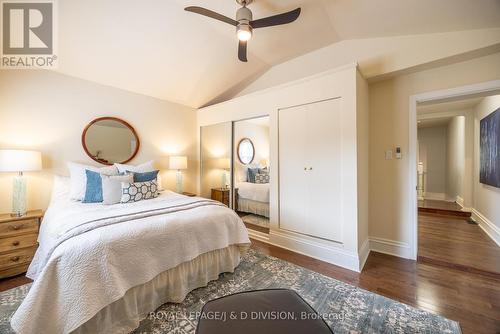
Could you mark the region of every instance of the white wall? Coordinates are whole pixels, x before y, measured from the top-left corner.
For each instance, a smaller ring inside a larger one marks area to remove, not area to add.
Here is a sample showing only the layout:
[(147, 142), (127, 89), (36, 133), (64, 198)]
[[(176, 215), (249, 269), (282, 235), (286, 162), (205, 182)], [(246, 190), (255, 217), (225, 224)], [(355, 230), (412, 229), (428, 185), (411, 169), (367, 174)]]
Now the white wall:
[(480, 165), (479, 160), (480, 156), (479, 133), (479, 128), (480, 120), (500, 107), (500, 95), (495, 95), (483, 99), (475, 109), (475, 118), (474, 155), (474, 205), (475, 213), (480, 217), (476, 217), (486, 221), (485, 223), (490, 230), (489, 232), (492, 237), (496, 239), (498, 244), (500, 241), (500, 188), (498, 188), (483, 184), (479, 182), (479, 175)]
[(424, 184), (424, 197), (435, 197), (441, 195), (445, 200), (446, 189), (447, 167), (447, 128), (446, 124), (441, 126), (431, 127), (422, 127), (418, 129), (419, 155), (419, 159), (423, 163), (425, 175)]
[(464, 192), (465, 168), (465, 143), (466, 139), (465, 134), (465, 116), (455, 116), (450, 121), (447, 128), (446, 167), (446, 191), (447, 197), (460, 203), (463, 204)]
[[(168, 170), (168, 155), (188, 155), (188, 168), (185, 174), (185, 190), (196, 191), (198, 169), (196, 111), (180, 105), (106, 86), (100, 85), (49, 71), (35, 70), (0, 71), (0, 149), (26, 149), (41, 150), (43, 157), (43, 172), (28, 173), (28, 207), (45, 209), (49, 201), (53, 173), (67, 175), (65, 161), (76, 161), (89, 164), (95, 164), (85, 153), (81, 144), (81, 134), (85, 126), (96, 117), (113, 116), (123, 119), (135, 127), (141, 141), (141, 147), (137, 156), (131, 163), (141, 163), (151, 159), (158, 160), (157, 167), (163, 169), (162, 173), (164, 186), (175, 190), (175, 172)], [(11, 208), (12, 174), (1, 173), (0, 178), (0, 212), (10, 212)]]

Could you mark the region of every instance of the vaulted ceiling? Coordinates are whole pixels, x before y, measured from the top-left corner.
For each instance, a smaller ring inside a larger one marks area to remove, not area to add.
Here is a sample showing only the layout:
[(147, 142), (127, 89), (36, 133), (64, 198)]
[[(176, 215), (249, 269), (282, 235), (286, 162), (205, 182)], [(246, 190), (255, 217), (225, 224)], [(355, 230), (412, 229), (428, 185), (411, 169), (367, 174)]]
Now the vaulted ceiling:
[(234, 28), (224, 23), (184, 11), (184, 7), (194, 5), (205, 7), (233, 18), (239, 6), (234, 0), (65, 0), (58, 2), (58, 40), (59, 72), (103, 84), (195, 107), (201, 106), (236, 87), (243, 87), (274, 65), (341, 40), (490, 28), (500, 26), (500, 0), (377, 0), (255, 0), (250, 6), (255, 19), (302, 7), (302, 15), (293, 24), (256, 30), (249, 44), (249, 63), (240, 63), (237, 58), (237, 41)]

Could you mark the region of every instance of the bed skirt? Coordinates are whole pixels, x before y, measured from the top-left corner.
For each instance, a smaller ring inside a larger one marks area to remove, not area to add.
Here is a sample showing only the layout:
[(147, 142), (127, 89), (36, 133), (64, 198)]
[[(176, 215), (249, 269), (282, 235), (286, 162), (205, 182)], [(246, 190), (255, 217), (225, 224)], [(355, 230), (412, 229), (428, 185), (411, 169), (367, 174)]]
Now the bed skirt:
[(238, 198), (238, 205), (237, 210), (241, 212), (244, 212), (256, 214), (262, 216), (269, 218), (269, 203), (265, 202), (260, 202), (247, 199), (243, 198)]
[(188, 293), (197, 288), (206, 286), (208, 282), (218, 279), (219, 274), (226, 272), (233, 272), (238, 265), (242, 254), (248, 247), (232, 245), (228, 247), (202, 254), (190, 261), (181, 264), (160, 274), (150, 281), (142, 285), (137, 286), (127, 291), (123, 297), (104, 308), (92, 318), (73, 332), (78, 334), (97, 333), (129, 333), (138, 327), (141, 320), (146, 318), (148, 314), (167, 302), (182, 302)]

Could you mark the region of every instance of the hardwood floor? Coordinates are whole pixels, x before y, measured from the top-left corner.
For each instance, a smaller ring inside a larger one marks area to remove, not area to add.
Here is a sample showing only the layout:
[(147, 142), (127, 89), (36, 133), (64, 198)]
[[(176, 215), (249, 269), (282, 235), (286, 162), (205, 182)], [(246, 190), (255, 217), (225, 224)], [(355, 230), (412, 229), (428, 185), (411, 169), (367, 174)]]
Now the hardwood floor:
[[(449, 268), (420, 263), (374, 252), (370, 254), (362, 273), (358, 273), (268, 244), (252, 240), (252, 247), (266, 254), (279, 258), (339, 280), (407, 304), (448, 318), (459, 322), (464, 334), (500, 333), (500, 279), (459, 271)], [(20, 276), (15, 278), (0, 280), (0, 291), (30, 282), (27, 278)]]
[(419, 216), (419, 235), (418, 258), (420, 262), (424, 262), (453, 267), (461, 270), (493, 276), (500, 279), (500, 248), (486, 234), (477, 224), (469, 224), (466, 219), (458, 217), (428, 215), (421, 213)]
[(356, 273), (349, 270), (280, 248), (253, 240), (253, 247), (269, 255), (277, 257), (342, 281), (407, 304), (448, 318), (459, 322), (464, 334), (500, 333), (500, 280), (485, 276), (455, 270), (450, 268), (430, 265), (417, 262), (375, 252), (371, 252), (362, 273)]
[(462, 211), (462, 208), (457, 203), (453, 202), (446, 201), (440, 200), (419, 200), (418, 203), (418, 207), (421, 208), (439, 209), (457, 211)]

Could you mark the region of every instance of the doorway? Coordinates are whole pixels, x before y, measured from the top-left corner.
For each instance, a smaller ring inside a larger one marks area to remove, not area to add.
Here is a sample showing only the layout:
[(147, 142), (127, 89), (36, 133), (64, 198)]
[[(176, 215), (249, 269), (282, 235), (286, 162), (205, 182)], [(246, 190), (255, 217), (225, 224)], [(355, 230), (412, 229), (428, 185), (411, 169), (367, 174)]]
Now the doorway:
[[(500, 250), (498, 237), (495, 233), (497, 212), (491, 209), (491, 201), (500, 200), (500, 187), (489, 186), (481, 177), (485, 164), (482, 122), (498, 109), (500, 115), (500, 81), (493, 82), (437, 92), (428, 93), (412, 97), (410, 107), (410, 129), (412, 133), (410, 140), (410, 168), (416, 184), (416, 193), (412, 201), (414, 205), (414, 256), (418, 261), (461, 270), (500, 277)], [(493, 137), (500, 141), (500, 134), (496, 133)]]

